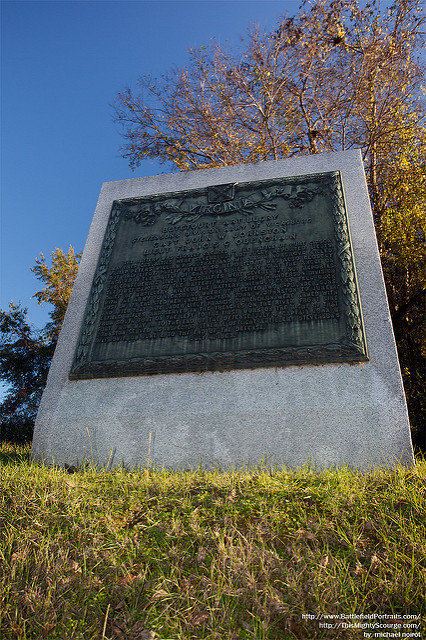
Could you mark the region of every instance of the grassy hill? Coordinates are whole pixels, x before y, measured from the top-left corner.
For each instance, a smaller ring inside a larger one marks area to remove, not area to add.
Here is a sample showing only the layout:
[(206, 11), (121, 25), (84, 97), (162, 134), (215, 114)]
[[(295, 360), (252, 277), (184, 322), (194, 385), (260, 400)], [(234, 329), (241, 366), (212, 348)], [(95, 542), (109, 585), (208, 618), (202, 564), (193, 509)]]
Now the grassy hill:
[(271, 472), (263, 468), (229, 472), (219, 471), (116, 470), (99, 472), (89, 466), (70, 473), (60, 468), (46, 469), (30, 462), (28, 448), (3, 444), (0, 449), (0, 559), (1, 563), (0, 634), (1, 639), (102, 640), (185, 640), (207, 638), (215, 640), (254, 640), (400, 638), (426, 638), (426, 461), (420, 459), (415, 467), (362, 473), (344, 469), (319, 472), (307, 465), (295, 471), (280, 469)]

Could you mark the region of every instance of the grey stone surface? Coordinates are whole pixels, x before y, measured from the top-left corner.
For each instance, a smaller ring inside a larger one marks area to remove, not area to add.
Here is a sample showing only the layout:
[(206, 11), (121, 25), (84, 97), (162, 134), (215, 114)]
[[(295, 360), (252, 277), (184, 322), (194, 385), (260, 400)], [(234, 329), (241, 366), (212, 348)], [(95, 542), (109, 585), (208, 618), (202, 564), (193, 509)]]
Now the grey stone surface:
[[(277, 161), (111, 182), (103, 185), (36, 422), (32, 458), (51, 464), (77, 464), (91, 457), (99, 465), (145, 465), (151, 463), (177, 468), (194, 467), (198, 465), (226, 467), (257, 464), (264, 460), (268, 465), (283, 464), (293, 467), (310, 460), (320, 467), (347, 465), (364, 469), (374, 466), (392, 466), (398, 461), (412, 465), (413, 455), (407, 412), (360, 152), (356, 150)], [(336, 171), (342, 173), (370, 361), (357, 364), (338, 363), (207, 373), (162, 374), (150, 376), (69, 381), (68, 377), (105, 229), (113, 200), (227, 183)]]

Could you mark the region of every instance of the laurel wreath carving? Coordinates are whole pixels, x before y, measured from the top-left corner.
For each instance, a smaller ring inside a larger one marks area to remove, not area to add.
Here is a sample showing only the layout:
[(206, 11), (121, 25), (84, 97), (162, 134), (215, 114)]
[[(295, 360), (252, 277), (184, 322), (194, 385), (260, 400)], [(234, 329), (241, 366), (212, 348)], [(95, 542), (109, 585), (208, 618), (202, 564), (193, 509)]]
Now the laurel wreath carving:
[(350, 238), (349, 230), (346, 218), (346, 213), (340, 173), (336, 172), (333, 176), (331, 185), (330, 194), (334, 205), (333, 210), (335, 225), (335, 233), (338, 243), (338, 256), (340, 263), (340, 273), (342, 285), (345, 309), (346, 321), (349, 343), (361, 354), (366, 355), (366, 347), (364, 338), (363, 325), (359, 302), (357, 294), (356, 274), (355, 273)]
[[(278, 196), (288, 201), (290, 208), (302, 208), (306, 203), (311, 201), (317, 194), (322, 192), (322, 188), (304, 188), (303, 185), (293, 185), (288, 187), (288, 191), (281, 194), (279, 196), (272, 192), (262, 191), (262, 199), (256, 201), (246, 202), (237, 209), (222, 212), (218, 211), (214, 212), (192, 212), (185, 209), (185, 198), (178, 204), (172, 204), (168, 201), (162, 202), (156, 202), (151, 208), (145, 203), (135, 200), (126, 203), (133, 208), (130, 212), (128, 208), (124, 211), (125, 218), (132, 220), (142, 226), (152, 226), (156, 221), (159, 216), (165, 214), (165, 220), (171, 224), (175, 224), (183, 220), (188, 223), (197, 221), (204, 216), (221, 215), (233, 213), (239, 213), (246, 216), (254, 213), (256, 209), (262, 209), (268, 211), (274, 211), (278, 204), (270, 201)], [(170, 194), (169, 201), (175, 194)]]
[(104, 238), (99, 260), (96, 270), (84, 318), (82, 325), (82, 329), (76, 351), (74, 367), (78, 367), (81, 362), (85, 361), (89, 354), (91, 341), (93, 336), (95, 322), (105, 281), (107, 271), (107, 267), (111, 254), (115, 239), (117, 226), (120, 219), (121, 209), (118, 203), (115, 203), (111, 212)]
[(317, 364), (344, 359), (348, 361), (359, 361), (359, 357), (355, 354), (352, 345), (330, 344), (305, 347), (298, 347), (269, 350), (257, 350), (233, 353), (214, 352), (210, 353), (185, 354), (177, 356), (160, 356), (153, 358), (135, 358), (128, 360), (122, 360), (102, 362), (92, 362), (75, 368), (70, 376), (71, 379), (87, 379), (101, 377), (123, 377), (131, 375), (149, 375), (163, 373), (174, 373), (194, 371), (215, 371), (263, 367), (288, 366), (296, 364), (317, 363)]
[(302, 208), (306, 203), (311, 201), (316, 195), (323, 192), (323, 190), (321, 187), (308, 189), (304, 188), (293, 187), (289, 193), (282, 194), (282, 198), (288, 201), (290, 208)]

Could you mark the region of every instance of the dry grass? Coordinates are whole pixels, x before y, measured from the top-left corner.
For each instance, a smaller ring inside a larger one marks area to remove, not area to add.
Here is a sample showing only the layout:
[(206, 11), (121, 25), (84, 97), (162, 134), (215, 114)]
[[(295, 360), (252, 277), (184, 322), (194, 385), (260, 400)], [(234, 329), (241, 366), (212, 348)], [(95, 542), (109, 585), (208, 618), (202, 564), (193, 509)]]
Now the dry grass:
[[(362, 474), (345, 469), (316, 472), (308, 466), (293, 472), (285, 469), (270, 472), (264, 469), (229, 472), (203, 471), (168, 472), (164, 470), (99, 472), (89, 467), (70, 474), (59, 468), (49, 469), (30, 463), (27, 449), (4, 444), (0, 450), (1, 514), (1, 603), (0, 635), (2, 639), (101, 640), (185, 640), (207, 638), (214, 640), (361, 639), (368, 633), (401, 633), (400, 637), (422, 638), (426, 632), (426, 461), (419, 461), (414, 469), (381, 470)], [(362, 622), (388, 624), (380, 628), (343, 627)], [(377, 613), (390, 618), (341, 618), (352, 613), (359, 616)]]

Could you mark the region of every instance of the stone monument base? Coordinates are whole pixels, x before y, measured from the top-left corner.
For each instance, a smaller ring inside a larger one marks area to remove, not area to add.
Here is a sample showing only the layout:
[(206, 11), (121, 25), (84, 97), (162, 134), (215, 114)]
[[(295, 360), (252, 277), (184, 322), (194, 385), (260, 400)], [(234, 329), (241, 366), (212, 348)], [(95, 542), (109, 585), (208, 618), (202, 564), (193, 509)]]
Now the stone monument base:
[(393, 466), (396, 462), (413, 463), (408, 435), (390, 428), (401, 409), (390, 383), (382, 384), (378, 376), (371, 378), (367, 364), (312, 365), (305, 365), (274, 369), (159, 375), (150, 377), (85, 380), (71, 383), (61, 397), (59, 417), (52, 415), (52, 423), (57, 425), (60, 419), (61, 429), (52, 429), (48, 444), (48, 462), (76, 464), (93, 457), (97, 464), (136, 466), (148, 466), (152, 463), (171, 468), (218, 467), (226, 468), (260, 464), (299, 466), (310, 460), (320, 467), (343, 465), (365, 468), (375, 465)]

